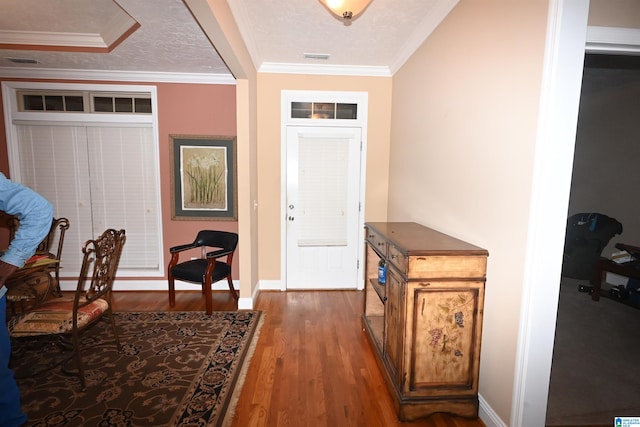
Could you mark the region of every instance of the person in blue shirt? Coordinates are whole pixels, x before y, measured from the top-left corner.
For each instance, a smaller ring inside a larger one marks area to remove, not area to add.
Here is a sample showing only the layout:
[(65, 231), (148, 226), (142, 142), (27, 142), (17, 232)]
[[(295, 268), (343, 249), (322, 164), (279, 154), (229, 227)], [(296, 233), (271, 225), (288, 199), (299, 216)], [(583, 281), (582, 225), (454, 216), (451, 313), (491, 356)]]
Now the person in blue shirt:
[[(15, 236), (4, 253), (0, 258), (0, 314), (6, 317), (6, 288), (4, 284), (13, 272), (24, 265), (27, 260), (34, 254), (38, 245), (48, 234), (52, 223), (53, 209), (50, 203), (40, 195), (27, 187), (7, 179), (4, 174), (0, 173), (0, 210), (8, 214), (17, 216), (20, 224)], [(15, 427), (23, 425), (28, 417), (21, 411), (20, 393), (12, 372), (9, 368), (9, 362), (11, 354), (10, 339), (5, 320), (2, 319), (0, 329), (0, 427)]]

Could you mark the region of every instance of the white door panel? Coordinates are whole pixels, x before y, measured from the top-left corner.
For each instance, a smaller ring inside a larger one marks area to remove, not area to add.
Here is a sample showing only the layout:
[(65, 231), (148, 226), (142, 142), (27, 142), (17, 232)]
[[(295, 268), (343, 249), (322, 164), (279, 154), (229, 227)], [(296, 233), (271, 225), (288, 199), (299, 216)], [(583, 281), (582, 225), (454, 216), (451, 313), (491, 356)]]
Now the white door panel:
[(287, 264), (286, 281), (288, 289), (353, 289), (357, 288), (358, 262), (360, 155), (361, 128), (287, 126), (287, 168), (286, 247)]

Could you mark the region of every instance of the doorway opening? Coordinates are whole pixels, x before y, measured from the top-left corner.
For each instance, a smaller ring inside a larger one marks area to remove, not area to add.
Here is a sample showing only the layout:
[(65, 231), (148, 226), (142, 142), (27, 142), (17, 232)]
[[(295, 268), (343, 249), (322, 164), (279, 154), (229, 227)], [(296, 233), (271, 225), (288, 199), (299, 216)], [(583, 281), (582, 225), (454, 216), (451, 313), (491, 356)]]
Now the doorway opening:
[(282, 289), (362, 289), (362, 265), (364, 234), (364, 211), (367, 110), (367, 92), (282, 91), (282, 192), (281, 253), (283, 277)]

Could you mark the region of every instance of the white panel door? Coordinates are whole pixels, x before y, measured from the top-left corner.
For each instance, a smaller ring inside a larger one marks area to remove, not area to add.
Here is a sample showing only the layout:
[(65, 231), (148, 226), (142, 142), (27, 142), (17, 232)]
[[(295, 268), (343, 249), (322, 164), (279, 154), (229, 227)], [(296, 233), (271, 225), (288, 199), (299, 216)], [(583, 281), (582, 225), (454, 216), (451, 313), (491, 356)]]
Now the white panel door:
[(319, 127), (287, 126), (287, 164), (286, 237), (286, 289), (356, 289), (358, 272), (358, 238), (361, 129), (356, 127)]

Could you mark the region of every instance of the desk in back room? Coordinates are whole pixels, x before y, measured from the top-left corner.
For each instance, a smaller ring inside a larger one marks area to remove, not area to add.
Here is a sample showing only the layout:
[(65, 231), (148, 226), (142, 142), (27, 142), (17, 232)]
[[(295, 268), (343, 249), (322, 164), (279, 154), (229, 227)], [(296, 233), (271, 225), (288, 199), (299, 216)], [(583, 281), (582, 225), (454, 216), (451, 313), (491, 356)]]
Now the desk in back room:
[(610, 259), (604, 258), (600, 258), (597, 264), (592, 282), (593, 287), (592, 298), (593, 301), (599, 301), (601, 290), (603, 275), (608, 272), (635, 279), (640, 279), (640, 247), (630, 245), (621, 243), (617, 243), (614, 247), (626, 251), (636, 259), (625, 263), (617, 263)]

